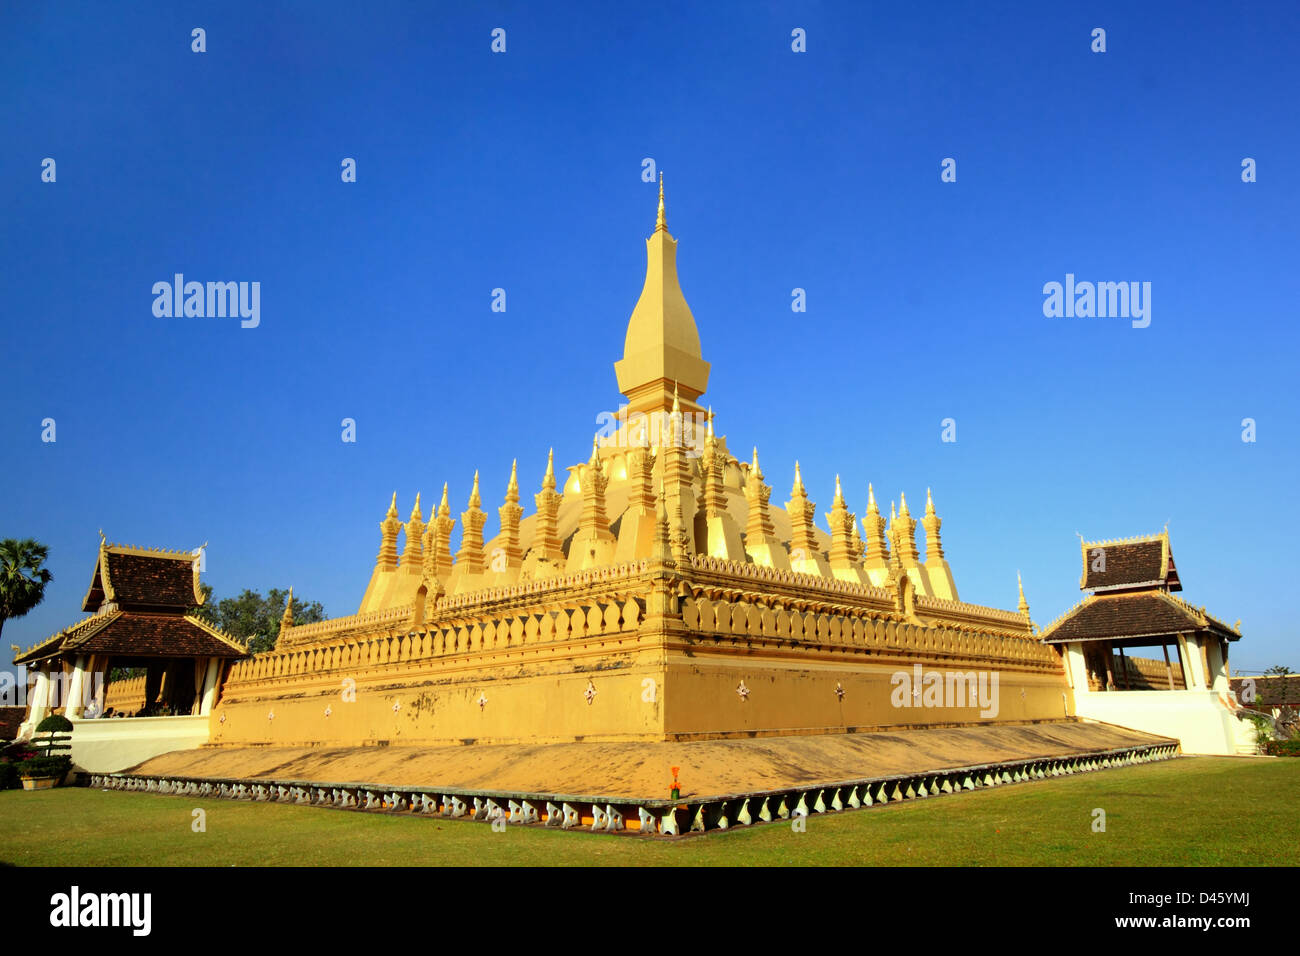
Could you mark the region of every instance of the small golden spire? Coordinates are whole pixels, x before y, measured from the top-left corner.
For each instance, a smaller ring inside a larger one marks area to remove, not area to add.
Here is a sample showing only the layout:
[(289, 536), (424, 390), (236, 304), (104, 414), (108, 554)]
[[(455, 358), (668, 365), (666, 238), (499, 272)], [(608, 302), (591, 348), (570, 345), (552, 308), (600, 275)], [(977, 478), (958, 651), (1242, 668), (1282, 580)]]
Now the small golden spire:
[(753, 455), (750, 474), (760, 480), (762, 480), (763, 476), (760, 468), (757, 450), (756, 446), (753, 447)]
[(677, 382), (675, 381), (674, 385), (673, 402), (671, 412), (674, 415), (680, 415), (680, 408)]
[(706, 437), (710, 439), (714, 438), (713, 419), (713, 411), (710, 404), (707, 411)]
[(1018, 609), (1021, 614), (1027, 616), (1029, 612), (1029, 608), (1024, 593), (1020, 572), (1017, 570), (1017, 576), (1019, 595), (1019, 600)]
[(901, 501), (898, 514), (903, 517), (909, 517), (910, 513), (906, 502), (905, 493), (900, 493), (900, 497)]
[(420, 498), (420, 494), (418, 491), (410, 518), (422, 521), (421, 503)]
[(662, 171), (660, 173), (658, 206), (656, 227), (655, 232), (666, 231), (666, 221), (664, 200), (663, 177)]
[(927, 516), (933, 516), (935, 513), (930, 488), (927, 488), (926, 513)]
[(292, 604), (293, 602), (293, 590), (291, 585), (289, 590), (285, 608), (281, 619), (280, 630), (282, 633), (285, 629), (293, 626)]
[(594, 465), (599, 464), (598, 441), (599, 434), (597, 432), (593, 437), (592, 453), (588, 463), (590, 465)]
[(445, 481), (442, 491), (441, 501), (438, 507), (438, 513), (444, 517), (449, 512), (450, 508), (448, 497), (448, 485)]
[(799, 462), (796, 460), (795, 469), (795, 473), (794, 484), (791, 493), (795, 496), (805, 495), (806, 493), (803, 485)]
[(869, 490), (868, 513), (874, 512), (878, 513), (878, 507), (874, 495), (873, 485), (869, 482)]
[(553, 447), (548, 453), (548, 462), (546, 471), (544, 476), (543, 485), (544, 489), (553, 490), (556, 486), (556, 479), (553, 464)]
[(512, 468), (510, 478), (508, 484), (508, 491), (518, 492), (517, 471), (517, 458), (512, 461)]
[(481, 504), (481, 500), (479, 488), (479, 472), (476, 470), (473, 481), (473, 484), (469, 504), (470, 508), (478, 508)]
[(837, 473), (835, 484), (835, 492), (833, 502), (834, 505), (843, 505), (844, 503), (840, 477)]
[(396, 492), (394, 490), (389, 508), (386, 516), (396, 518), (398, 514), (396, 507)]

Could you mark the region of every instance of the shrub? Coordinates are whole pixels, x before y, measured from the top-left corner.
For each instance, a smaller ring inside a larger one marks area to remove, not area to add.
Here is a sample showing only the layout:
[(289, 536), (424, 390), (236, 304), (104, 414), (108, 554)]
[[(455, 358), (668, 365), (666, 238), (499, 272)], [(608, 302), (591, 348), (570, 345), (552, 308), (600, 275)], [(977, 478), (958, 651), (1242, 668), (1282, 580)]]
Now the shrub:
[(14, 763), (6, 758), (0, 758), (0, 791), (19, 788), (21, 784), (19, 776)]
[(44, 756), (50, 756), (60, 752), (67, 752), (71, 750), (70, 740), (73, 724), (64, 716), (53, 714), (44, 718), (38, 725), (32, 737), (32, 745)]
[(1294, 739), (1287, 740), (1273, 740), (1265, 743), (1265, 753), (1274, 756), (1279, 756), (1300, 757), (1300, 739)]
[(57, 756), (40, 756), (32, 757), (21, 762), (16, 766), (19, 776), (34, 777), (62, 777), (70, 770), (72, 765), (71, 758), (65, 755)]

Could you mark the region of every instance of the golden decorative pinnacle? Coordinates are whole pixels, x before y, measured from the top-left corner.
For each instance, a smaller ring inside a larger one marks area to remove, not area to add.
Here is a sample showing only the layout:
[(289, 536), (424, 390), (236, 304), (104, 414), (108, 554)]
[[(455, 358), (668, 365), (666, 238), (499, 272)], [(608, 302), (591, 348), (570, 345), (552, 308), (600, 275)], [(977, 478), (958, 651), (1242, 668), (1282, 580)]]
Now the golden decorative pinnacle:
[(900, 504), (898, 514), (901, 516), (906, 517), (911, 516), (906, 502), (905, 493), (900, 493)]
[(481, 504), (481, 499), (479, 489), (479, 474), (476, 469), (474, 476), (471, 494), (468, 505), (472, 508), (479, 508)]
[(666, 232), (666, 222), (664, 200), (663, 175), (660, 171), (659, 192), (657, 218), (655, 232)]
[(440, 504), (438, 508), (438, 514), (445, 517), (450, 509), (448, 497), (448, 485), (445, 481), (442, 491), (442, 495)]
[(680, 408), (678, 392), (678, 385), (675, 380), (674, 385), (673, 402), (671, 412), (674, 415), (680, 415)]
[(803, 484), (801, 474), (799, 462), (796, 460), (794, 483), (792, 490), (792, 494), (796, 496), (800, 496), (806, 494)]
[(555, 490), (556, 485), (556, 481), (553, 463), (553, 448), (548, 451), (548, 462), (543, 482), (543, 489)]
[(386, 516), (388, 516), (396, 518), (398, 514), (396, 507), (396, 492), (394, 490), (388, 511)]
[(926, 513), (928, 517), (935, 514), (931, 493), (931, 489), (927, 487)]
[(843, 505), (844, 503), (840, 477), (837, 473), (835, 483), (835, 492), (833, 502), (834, 505)]
[(599, 434), (597, 433), (593, 435), (593, 441), (591, 457), (588, 463), (590, 465), (599, 465), (598, 440)]
[(759, 463), (757, 448), (754, 445), (753, 452), (753, 456), (750, 474), (759, 480), (762, 480), (763, 476)]
[(869, 490), (868, 513), (874, 512), (878, 513), (878, 507), (875, 499), (873, 487), (871, 483), (869, 483)]
[(422, 521), (422, 516), (420, 494), (418, 491), (410, 518)]
[(512, 468), (507, 490), (507, 494), (513, 493), (517, 500), (518, 494), (517, 469), (517, 458), (512, 461)]

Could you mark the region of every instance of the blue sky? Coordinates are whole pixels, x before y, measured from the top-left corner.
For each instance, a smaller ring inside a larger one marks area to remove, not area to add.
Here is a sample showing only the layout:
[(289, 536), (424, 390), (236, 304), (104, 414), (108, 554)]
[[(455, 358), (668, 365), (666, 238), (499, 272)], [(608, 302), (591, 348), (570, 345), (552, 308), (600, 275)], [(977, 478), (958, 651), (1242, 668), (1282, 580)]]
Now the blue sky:
[[(1297, 526), (1296, 253), (1300, 9), (1293, 4), (526, 4), (9, 4), (0, 9), (0, 324), (5, 389), (0, 537), (32, 536), (50, 545), (54, 582), (40, 608), (4, 627), (5, 644), (29, 645), (77, 618), (102, 526), (111, 540), (187, 549), (209, 541), (207, 578), (220, 594), (291, 585), (335, 616), (356, 610), (379, 547), (378, 524), (394, 489), (404, 518), (417, 490), (429, 501), (447, 480), (458, 512), (479, 468), (491, 521), (515, 456), (526, 492), (539, 484), (549, 446), (564, 465), (585, 459), (598, 414), (619, 404), (613, 369), (642, 280), (656, 190), (640, 176), (646, 156), (663, 169), (682, 285), (700, 328), (718, 429), (741, 454), (757, 443), (775, 499), (786, 500), (795, 459), (823, 511), (840, 473), (853, 510), (864, 512), (868, 480), (883, 500), (934, 490), (946, 549), (964, 600), (1014, 607), (1019, 568), (1035, 619), (1044, 626), (1078, 600), (1079, 540), (1170, 530), (1186, 599), (1245, 629), (1234, 667), (1300, 666), (1291, 612)], [(261, 282), (261, 321), (154, 317), (152, 286), (179, 271), (191, 279)], [(1070, 273), (1080, 280), (1151, 282), (1151, 321), (1044, 317), (1042, 285)], [(340, 182), (342, 158), (357, 159), (357, 183)], [(943, 158), (957, 159), (957, 183), (939, 181)], [(342, 418), (357, 420), (357, 443), (340, 441)], [(1241, 182), (1242, 158), (1257, 160), (1258, 182)], [(191, 52), (191, 28), (205, 28), (207, 53)], [(790, 311), (792, 288), (806, 289), (807, 313)], [(1105, 54), (1090, 52), (1092, 28), (1107, 30)], [(942, 419), (957, 421), (957, 442), (940, 442)], [(507, 312), (489, 309), (495, 287), (507, 289)], [(41, 182), (43, 158), (56, 159), (57, 182)], [(56, 419), (57, 442), (41, 442), (43, 418)], [(807, 53), (791, 51), (793, 28), (807, 31)], [(506, 53), (490, 52), (495, 27), (506, 29)], [(1242, 418), (1256, 420), (1257, 442), (1242, 442)]]

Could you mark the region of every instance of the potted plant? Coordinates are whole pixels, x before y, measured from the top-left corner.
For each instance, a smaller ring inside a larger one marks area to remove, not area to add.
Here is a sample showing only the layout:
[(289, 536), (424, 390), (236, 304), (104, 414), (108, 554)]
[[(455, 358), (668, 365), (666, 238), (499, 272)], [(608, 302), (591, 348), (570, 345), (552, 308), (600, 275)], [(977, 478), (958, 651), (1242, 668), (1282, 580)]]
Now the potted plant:
[(59, 786), (72, 766), (71, 759), (68, 755), (56, 755), (54, 756), (35, 756), (19, 763), (17, 769), (24, 790), (36, 790), (47, 789)]
[(41, 721), (33, 735), (32, 742), (35, 752), (17, 764), (17, 771), (25, 790), (48, 789), (60, 785), (73, 764), (70, 754), (56, 752), (70, 749), (70, 734), (73, 728), (71, 721), (60, 715), (50, 715)]

